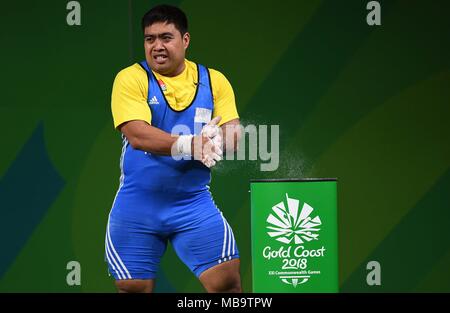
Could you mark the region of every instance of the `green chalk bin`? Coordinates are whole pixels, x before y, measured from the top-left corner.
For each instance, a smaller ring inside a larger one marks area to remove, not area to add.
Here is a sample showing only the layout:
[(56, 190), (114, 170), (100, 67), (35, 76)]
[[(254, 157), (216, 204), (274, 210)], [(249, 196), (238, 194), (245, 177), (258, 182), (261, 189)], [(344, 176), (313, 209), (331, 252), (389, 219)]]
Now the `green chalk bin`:
[(253, 292), (308, 293), (338, 293), (338, 248), (337, 213), (337, 180), (333, 178), (312, 179), (278, 179), (250, 180), (251, 202), (252, 281), (253, 285)]

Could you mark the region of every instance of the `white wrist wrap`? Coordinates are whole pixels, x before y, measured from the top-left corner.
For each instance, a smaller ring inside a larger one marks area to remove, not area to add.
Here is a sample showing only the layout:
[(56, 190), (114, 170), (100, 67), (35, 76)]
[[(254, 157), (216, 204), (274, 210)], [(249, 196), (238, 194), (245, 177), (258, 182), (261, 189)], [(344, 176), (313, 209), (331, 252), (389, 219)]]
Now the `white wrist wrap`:
[(177, 152), (179, 155), (186, 155), (191, 156), (192, 154), (191, 147), (193, 135), (182, 135), (180, 136), (179, 136), (176, 142), (176, 146)]

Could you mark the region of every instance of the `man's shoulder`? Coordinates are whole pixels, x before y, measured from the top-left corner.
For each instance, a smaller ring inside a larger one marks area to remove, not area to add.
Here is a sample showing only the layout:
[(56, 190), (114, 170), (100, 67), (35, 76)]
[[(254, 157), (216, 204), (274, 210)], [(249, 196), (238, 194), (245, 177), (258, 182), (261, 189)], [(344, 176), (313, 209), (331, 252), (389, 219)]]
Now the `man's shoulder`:
[[(214, 93), (221, 92), (218, 90), (228, 90), (232, 88), (230, 82), (222, 72), (216, 69), (203, 65), (204, 66), (208, 69), (210, 77), (213, 90)], [(188, 66), (189, 70), (194, 72), (197, 73), (197, 63), (189, 60), (185, 59), (186, 65)]]
[(221, 79), (225, 78), (225, 75), (220, 72), (220, 71), (202, 64), (191, 61), (187, 59), (185, 59), (185, 63), (188, 67), (190, 70), (197, 71), (197, 64), (200, 64), (207, 68), (210, 74), (212, 80), (213, 79)]
[(208, 68), (210, 75), (212, 85), (218, 85), (222, 86), (223, 85), (227, 86), (231, 84), (229, 82), (228, 80), (224, 74), (220, 71), (213, 68)]
[(125, 68), (124, 68), (117, 73), (116, 78), (123, 79), (140, 79), (145, 78), (145, 80), (147, 76), (146, 71), (137, 63), (135, 63), (131, 65)]

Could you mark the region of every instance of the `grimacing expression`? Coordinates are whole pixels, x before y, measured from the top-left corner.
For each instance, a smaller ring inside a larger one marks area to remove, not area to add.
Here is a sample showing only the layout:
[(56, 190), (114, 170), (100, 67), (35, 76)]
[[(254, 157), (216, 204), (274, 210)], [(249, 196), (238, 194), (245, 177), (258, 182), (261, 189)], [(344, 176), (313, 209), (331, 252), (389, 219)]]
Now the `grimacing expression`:
[(151, 68), (158, 73), (167, 76), (175, 76), (179, 74), (183, 71), (184, 67), (185, 52), (189, 45), (190, 37), (189, 33), (186, 33), (182, 36), (179, 30), (171, 23), (169, 24), (165, 22), (158, 22), (144, 28), (144, 45), (146, 60)]

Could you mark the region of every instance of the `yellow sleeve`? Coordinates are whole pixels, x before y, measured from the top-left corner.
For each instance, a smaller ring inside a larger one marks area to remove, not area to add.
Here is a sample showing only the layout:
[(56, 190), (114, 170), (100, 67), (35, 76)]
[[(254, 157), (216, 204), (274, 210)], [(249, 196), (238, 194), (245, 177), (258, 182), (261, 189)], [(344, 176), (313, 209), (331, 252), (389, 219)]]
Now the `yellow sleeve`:
[(214, 99), (214, 103), (213, 118), (217, 116), (221, 116), (222, 118), (219, 124), (219, 126), (223, 124), (239, 117), (236, 106), (234, 93), (231, 85), (225, 76), (221, 73), (213, 69), (209, 69), (211, 80), (212, 90)]
[(111, 106), (114, 124), (115, 129), (124, 122), (134, 120), (143, 120), (150, 124), (151, 124), (151, 112), (147, 102), (148, 81), (145, 71), (137, 64), (136, 64), (124, 69), (118, 73), (114, 81), (111, 98)]

